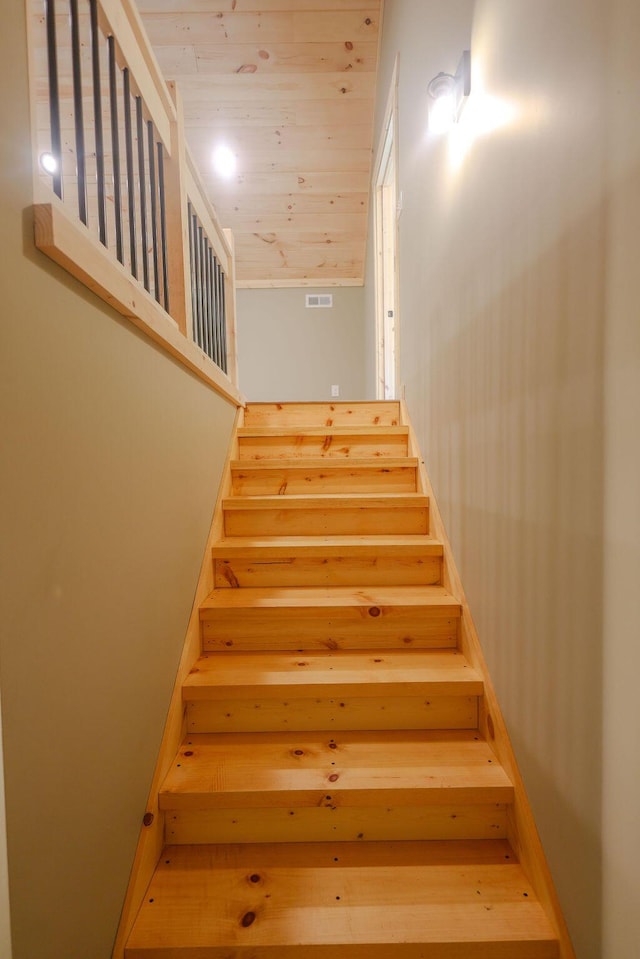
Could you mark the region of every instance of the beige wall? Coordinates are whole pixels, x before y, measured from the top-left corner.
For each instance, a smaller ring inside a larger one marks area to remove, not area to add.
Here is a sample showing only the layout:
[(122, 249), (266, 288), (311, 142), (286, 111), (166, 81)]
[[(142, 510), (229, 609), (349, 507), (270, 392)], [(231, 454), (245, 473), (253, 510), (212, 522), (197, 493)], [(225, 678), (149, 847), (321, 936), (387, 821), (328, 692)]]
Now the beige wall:
[[(240, 375), (240, 388), (250, 401), (318, 401), (331, 399), (331, 386), (336, 383), (340, 388), (340, 398), (347, 400), (363, 399), (365, 386), (364, 293), (361, 287), (328, 289), (307, 289), (239, 290), (237, 297), (238, 352)], [(332, 293), (333, 308), (305, 308), (306, 293)]]
[(11, 936), (8, 865), (6, 835), (6, 815), (4, 769), (4, 761), (1, 736), (2, 730), (2, 718), (0, 710), (0, 955), (7, 959), (11, 959), (12, 955)]
[[(517, 2), (513, 0), (455, 0), (445, 5), (417, 0), (387, 0), (377, 120), (379, 124), (395, 55), (399, 51), (400, 186), (404, 203), (399, 225), (401, 377), (449, 532), (580, 959), (631, 959), (640, 940), (637, 806), (640, 786), (636, 741), (640, 730), (631, 682), (638, 660), (637, 628), (640, 525), (638, 511), (640, 360), (638, 309), (639, 68), (636, 53), (640, 22), (632, 0), (606, 5), (596, 0)], [(427, 135), (427, 83), (439, 70), (452, 71), (470, 42), (474, 92), (456, 134), (438, 138)], [(368, 271), (367, 316), (372, 314), (372, 271)], [(372, 371), (372, 322), (368, 322), (369, 367)]]
[(3, 88), (0, 149), (0, 234), (2, 450), (2, 638), (0, 647), (9, 867), (14, 959), (109, 959), (192, 601), (235, 410), (75, 283), (32, 247), (28, 123), (22, 3), (5, 5), (0, 50), (0, 76)]
[(640, 123), (637, 116), (640, 99), (640, 65), (637, 54), (640, 35), (640, 6), (626, 0), (616, 0), (610, 6), (610, 82), (608, 90), (608, 166), (607, 275), (605, 345), (604, 569), (603, 626), (604, 646), (603, 675), (603, 956), (607, 959), (636, 955), (640, 941), (640, 819), (637, 812), (640, 804), (640, 710), (633, 677), (640, 673), (640, 643), (637, 636), (640, 619), (640, 506), (640, 273), (638, 266), (640, 243)]

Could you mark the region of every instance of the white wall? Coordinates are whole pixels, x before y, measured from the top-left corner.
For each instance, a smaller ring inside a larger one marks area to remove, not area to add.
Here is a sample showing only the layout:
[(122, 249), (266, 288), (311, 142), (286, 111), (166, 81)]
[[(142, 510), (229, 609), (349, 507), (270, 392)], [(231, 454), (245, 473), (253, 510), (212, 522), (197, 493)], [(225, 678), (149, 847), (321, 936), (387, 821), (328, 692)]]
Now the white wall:
[[(638, 506), (640, 377), (638, 291), (639, 69), (634, 51), (640, 34), (638, 14), (631, 0), (606, 5), (596, 0), (517, 2), (513, 0), (453, 0), (445, 5), (419, 0), (388, 0), (385, 15), (377, 117), (380, 124), (395, 54), (399, 52), (400, 184), (404, 206), (399, 225), (401, 377), (502, 704), (579, 959), (632, 959), (640, 941), (638, 864), (640, 780), (636, 744), (640, 726), (629, 678), (637, 661)], [(463, 49), (471, 44), (473, 93), (456, 133), (437, 139), (427, 132), (427, 83), (439, 70), (454, 71)], [(367, 280), (368, 354), (371, 369), (372, 271)]]
[[(237, 296), (237, 310), (239, 385), (245, 396), (251, 401), (318, 401), (331, 399), (331, 385), (339, 385), (341, 400), (364, 400), (365, 360), (364, 292), (362, 286), (330, 289), (307, 289), (239, 290)], [(333, 308), (305, 308), (305, 296), (309, 293), (330, 293), (333, 297)]]

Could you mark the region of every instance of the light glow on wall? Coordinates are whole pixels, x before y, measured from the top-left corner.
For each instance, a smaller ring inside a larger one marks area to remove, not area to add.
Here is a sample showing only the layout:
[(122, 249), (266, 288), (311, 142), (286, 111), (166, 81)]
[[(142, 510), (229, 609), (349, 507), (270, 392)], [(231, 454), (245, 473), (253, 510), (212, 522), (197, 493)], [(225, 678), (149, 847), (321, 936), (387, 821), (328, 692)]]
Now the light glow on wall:
[(454, 124), (455, 118), (455, 103), (453, 94), (440, 96), (431, 106), (429, 113), (429, 131), (434, 134), (441, 134), (450, 131)]
[(473, 87), (465, 110), (459, 122), (452, 127), (449, 136), (449, 156), (451, 168), (457, 171), (462, 166), (467, 155), (476, 140), (510, 124), (516, 120), (518, 112), (514, 102), (494, 95), (487, 91), (481, 66), (473, 62)]

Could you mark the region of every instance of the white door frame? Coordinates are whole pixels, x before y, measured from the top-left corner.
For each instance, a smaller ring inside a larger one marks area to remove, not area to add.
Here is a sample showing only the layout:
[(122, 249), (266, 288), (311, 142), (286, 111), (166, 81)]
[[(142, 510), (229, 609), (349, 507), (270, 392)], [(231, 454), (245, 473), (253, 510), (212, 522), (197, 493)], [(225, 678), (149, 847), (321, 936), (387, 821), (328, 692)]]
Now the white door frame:
[(384, 120), (375, 160), (372, 187), (374, 206), (375, 315), (376, 333), (376, 399), (397, 399), (399, 383), (399, 342), (397, 228), (398, 210), (397, 196), (398, 162), (397, 107), (398, 60), (396, 56), (391, 80)]

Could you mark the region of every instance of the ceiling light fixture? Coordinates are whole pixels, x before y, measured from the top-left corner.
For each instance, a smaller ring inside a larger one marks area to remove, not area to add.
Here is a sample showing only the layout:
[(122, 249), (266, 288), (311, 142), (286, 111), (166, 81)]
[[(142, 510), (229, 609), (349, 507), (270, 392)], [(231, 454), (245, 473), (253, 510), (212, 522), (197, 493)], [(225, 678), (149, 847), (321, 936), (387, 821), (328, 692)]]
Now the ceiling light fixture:
[(471, 89), (470, 66), (470, 50), (465, 50), (456, 71), (455, 75), (440, 72), (430, 82), (427, 89), (431, 100), (429, 111), (429, 129), (435, 133), (446, 132), (458, 121)]
[(236, 171), (237, 165), (237, 161), (236, 156), (228, 146), (224, 145), (220, 145), (214, 150), (213, 157), (213, 165), (216, 172), (223, 178), (229, 178), (233, 176)]
[(59, 169), (59, 164), (57, 158), (50, 152), (43, 152), (38, 159), (41, 167), (47, 174), (52, 175), (56, 174)]

